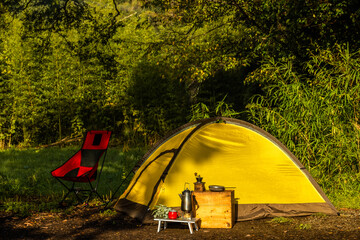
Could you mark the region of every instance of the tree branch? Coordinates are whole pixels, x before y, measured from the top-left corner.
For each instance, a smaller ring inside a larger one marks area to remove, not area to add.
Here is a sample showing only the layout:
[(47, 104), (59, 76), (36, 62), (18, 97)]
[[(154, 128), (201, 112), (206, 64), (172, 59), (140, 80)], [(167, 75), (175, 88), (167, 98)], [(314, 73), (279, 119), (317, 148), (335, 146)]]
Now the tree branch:
[(117, 13), (114, 18), (115, 18), (120, 15), (120, 11), (118, 9), (117, 5), (116, 0), (113, 0), (113, 2), (115, 10)]

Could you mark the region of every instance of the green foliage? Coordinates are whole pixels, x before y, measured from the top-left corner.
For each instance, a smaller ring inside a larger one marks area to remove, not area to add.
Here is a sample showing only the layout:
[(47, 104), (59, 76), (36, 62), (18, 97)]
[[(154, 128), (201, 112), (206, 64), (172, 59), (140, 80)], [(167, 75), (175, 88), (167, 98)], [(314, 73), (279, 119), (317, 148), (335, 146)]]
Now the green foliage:
[(359, 171), (359, 139), (360, 135), (359, 120), (359, 103), (360, 97), (359, 93), (360, 59), (359, 52), (350, 53), (349, 49), (338, 46), (335, 51), (327, 50), (320, 50), (312, 55), (312, 59), (304, 63), (307, 74), (300, 74), (295, 68), (291, 59), (281, 63), (271, 60), (266, 63), (249, 78), (250, 82), (255, 80), (264, 85), (263, 90), (265, 94), (260, 96), (254, 96), (248, 107), (250, 120), (271, 133), (283, 142), (305, 165), (317, 179), (322, 186), (327, 186), (332, 178), (336, 179), (339, 174), (352, 173), (356, 175)]
[(169, 73), (166, 67), (159, 63), (157, 64), (153, 64), (140, 62), (133, 70), (131, 81), (128, 91), (134, 111), (138, 112), (138, 116), (139, 127), (133, 129), (145, 135), (147, 134), (160, 137), (185, 121), (184, 117), (187, 109), (186, 100), (186, 93), (183, 84), (171, 78), (171, 73)]
[(190, 120), (191, 121), (193, 121), (201, 119), (209, 118), (210, 116), (210, 111), (208, 107), (208, 106), (203, 103), (200, 102), (192, 106), (192, 114)]
[(169, 211), (172, 210), (172, 209), (164, 205), (160, 204), (158, 205), (156, 205), (155, 208), (152, 213), (155, 219), (156, 218), (167, 218), (168, 216)]
[(235, 111), (232, 107), (232, 106), (226, 103), (225, 100), (226, 96), (220, 101), (216, 102), (214, 107), (210, 108), (205, 104), (201, 102), (196, 104), (192, 106), (192, 113), (190, 117), (190, 121), (193, 121), (217, 116), (230, 117), (235, 117), (239, 115), (240, 113)]
[(353, 208), (360, 209), (360, 197), (358, 193), (360, 190), (360, 173), (346, 173), (340, 175), (334, 176), (331, 180), (327, 178), (326, 182), (322, 181), (321, 182), (324, 187), (325, 191), (327, 195), (334, 205), (340, 208)]
[(308, 1), (288, 1), (284, 0), (276, 1), (262, 0), (256, 1), (233, 0), (224, 2), (218, 1), (181, 1), (152, 0), (145, 1), (148, 5), (159, 7), (162, 11), (162, 20), (178, 24), (190, 24), (190, 31), (194, 32), (203, 28), (206, 24), (211, 23), (212, 29), (216, 29), (217, 24), (228, 31), (236, 30), (240, 33), (238, 42), (227, 34), (221, 40), (226, 39), (230, 42), (220, 41), (221, 47), (240, 56), (254, 57), (265, 56), (275, 56), (280, 57), (294, 55), (302, 59), (306, 58), (306, 49), (313, 49), (312, 43), (316, 42), (323, 47), (331, 46), (337, 42), (355, 44), (356, 48), (360, 47), (358, 40), (360, 32), (358, 18), (359, 3), (355, 1), (318, 1), (314, 0)]
[[(181, 83), (171, 75), (165, 62), (157, 66), (166, 56), (159, 55), (156, 49), (148, 51), (153, 43), (161, 40), (162, 34), (157, 34), (158, 28), (149, 26), (145, 29), (141, 28), (152, 13), (142, 9), (136, 1), (126, 1), (120, 4), (109, 0), (103, 0), (96, 3), (79, 1), (59, 1), (55, 2), (31, 1), (24, 7), (21, 2), (15, 2), (13, 6), (6, 2), (3, 8), (9, 10), (1, 16), (9, 21), (7, 28), (2, 29), (0, 58), (2, 94), (0, 122), (0, 146), (21, 146), (25, 147), (50, 143), (68, 137), (82, 136), (85, 131), (93, 129), (108, 129), (119, 133), (119, 141), (127, 145), (147, 144), (153, 142), (168, 130), (185, 123), (188, 109), (187, 102), (188, 97)], [(162, 86), (156, 92), (150, 91), (157, 86)], [(141, 92), (147, 92), (148, 96), (143, 96)], [(150, 76), (151, 80), (146, 84)]]

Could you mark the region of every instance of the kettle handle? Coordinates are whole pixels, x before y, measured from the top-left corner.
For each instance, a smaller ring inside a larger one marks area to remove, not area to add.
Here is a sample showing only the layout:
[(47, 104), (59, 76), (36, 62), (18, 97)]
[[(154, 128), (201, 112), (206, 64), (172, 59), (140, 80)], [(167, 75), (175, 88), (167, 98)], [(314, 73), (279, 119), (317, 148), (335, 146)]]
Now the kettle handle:
[(184, 188), (185, 190), (186, 188), (187, 183), (189, 187), (188, 188), (190, 191), (190, 183), (186, 182), (185, 181)]
[(199, 205), (197, 201), (195, 196), (193, 196), (192, 200), (193, 200), (195, 208), (195, 210), (198, 210), (199, 209)]

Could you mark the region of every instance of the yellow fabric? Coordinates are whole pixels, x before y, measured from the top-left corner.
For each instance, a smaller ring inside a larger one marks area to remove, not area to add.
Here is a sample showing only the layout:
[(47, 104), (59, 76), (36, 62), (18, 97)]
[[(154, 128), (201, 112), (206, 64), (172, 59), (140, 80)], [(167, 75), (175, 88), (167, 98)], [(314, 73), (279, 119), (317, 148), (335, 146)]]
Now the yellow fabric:
[[(252, 130), (238, 125), (221, 123), (212, 123), (201, 128), (188, 140), (177, 157), (164, 182), (158, 190), (157, 201), (152, 204), (163, 204), (170, 207), (179, 206), (181, 202), (178, 194), (184, 190), (184, 183), (189, 182), (192, 188), (195, 181), (195, 171), (202, 176), (208, 190), (208, 185), (221, 185), (235, 190), (235, 198), (239, 204), (260, 204), (321, 203), (325, 201), (314, 187), (305, 174), (295, 164), (285, 152), (267, 138)], [(167, 154), (158, 159), (155, 164), (151, 164), (135, 185), (127, 199), (142, 204), (147, 205), (153, 190), (154, 184), (159, 178), (173, 154)], [(155, 151), (143, 166), (163, 151), (178, 147), (184, 138), (192, 129), (187, 129), (166, 142)], [(137, 173), (142, 172), (140, 168)]]
[[(162, 152), (173, 149), (179, 147), (179, 145), (190, 132), (194, 127), (193, 128), (187, 129), (179, 133), (171, 138), (164, 144), (158, 147), (141, 166), (136, 173), (130, 182), (129, 186), (120, 198), (124, 198), (128, 193), (130, 191), (129, 195), (126, 198), (131, 201), (136, 202), (140, 204), (147, 205), (152, 195), (154, 187), (173, 156), (173, 153), (167, 153), (158, 157)], [(141, 174), (144, 170), (145, 174)], [(157, 158), (154, 162), (152, 161)]]

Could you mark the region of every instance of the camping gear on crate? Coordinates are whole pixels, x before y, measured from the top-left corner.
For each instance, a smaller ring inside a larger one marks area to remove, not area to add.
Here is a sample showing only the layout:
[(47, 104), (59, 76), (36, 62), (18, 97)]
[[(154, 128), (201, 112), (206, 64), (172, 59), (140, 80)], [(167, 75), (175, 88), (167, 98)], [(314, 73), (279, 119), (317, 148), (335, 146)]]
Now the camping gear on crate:
[(268, 217), (289, 217), (311, 215), (315, 213), (323, 213), (329, 215), (336, 215), (337, 211), (326, 196), (320, 187), (298, 159), (276, 138), (262, 129), (247, 122), (231, 118), (217, 117), (189, 123), (171, 132), (151, 148), (137, 164), (136, 171), (127, 188), (119, 198), (114, 208), (142, 221), (146, 213), (158, 204), (180, 208), (181, 202), (177, 194), (183, 191), (183, 182), (193, 182), (194, 172), (201, 173), (207, 182), (223, 186), (230, 186), (236, 189), (234, 198), (236, 202), (236, 220), (240, 221)]
[[(86, 135), (84, 142), (80, 150), (77, 152), (61, 166), (51, 172), (51, 175), (57, 179), (68, 191), (59, 204), (62, 204), (63, 202), (70, 193), (74, 193), (79, 201), (89, 201), (94, 192), (102, 201), (102, 197), (98, 194), (97, 189), (104, 164), (109, 141), (111, 135), (111, 131), (89, 131)], [(81, 188), (75, 187), (75, 183), (88, 183), (88, 188)], [(90, 193), (86, 199), (84, 199), (79, 195), (84, 192)], [(97, 175), (98, 165), (102, 156), (103, 158), (101, 168)], [(66, 185), (64, 181), (72, 182), (72, 186), (70, 187)], [(97, 179), (95, 187), (90, 183)]]
[[(183, 217), (186, 219), (191, 219), (192, 203), (192, 197), (191, 192), (187, 187), (179, 196), (181, 200), (181, 211), (185, 212), (184, 213)], [(187, 184), (189, 185), (189, 183), (186, 183), (185, 184), (184, 188), (185, 188)]]
[(197, 181), (197, 182), (194, 183), (194, 191), (205, 191), (205, 182), (202, 182), (203, 176), (202, 178), (199, 174), (198, 177), (196, 172), (195, 174)]

